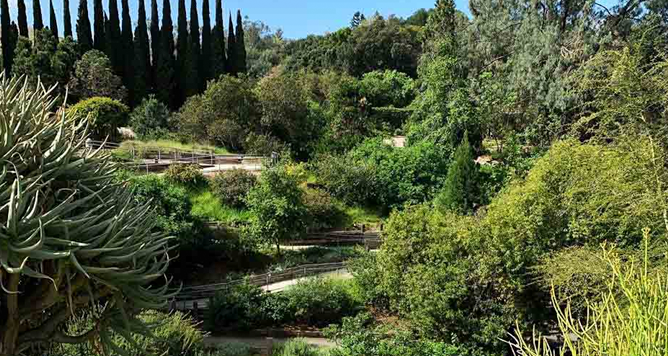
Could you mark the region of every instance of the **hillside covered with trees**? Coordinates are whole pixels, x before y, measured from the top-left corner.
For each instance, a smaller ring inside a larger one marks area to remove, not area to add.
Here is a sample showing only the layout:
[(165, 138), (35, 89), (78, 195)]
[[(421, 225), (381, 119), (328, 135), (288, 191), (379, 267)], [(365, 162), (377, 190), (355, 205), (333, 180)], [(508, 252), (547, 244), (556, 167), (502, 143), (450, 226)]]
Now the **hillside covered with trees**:
[[(664, 0), (623, 0), (616, 4), (567, 0), (470, 0), (470, 16), (456, 9), (453, 0), (440, 0), (406, 18), (351, 11), (350, 24), (334, 32), (292, 40), (260, 21), (230, 17), (225, 25), (221, 0), (215, 0), (213, 23), (208, 2), (178, 0), (177, 23), (172, 25), (170, 2), (145, 4), (140, 0), (134, 30), (127, 0), (110, 0), (106, 11), (101, 0), (94, 0), (92, 22), (81, 0), (73, 32), (71, 15), (51, 13), (47, 27), (37, 5), (32, 28), (27, 25), (24, 0), (18, 0), (18, 25), (10, 21), (8, 0), (0, 1), (3, 77), (0, 84), (0, 325), (0, 356), (33, 355), (79, 356), (160, 353), (176, 356), (315, 355), (346, 356), (508, 356), (513, 355), (668, 356), (668, 55), (668, 2)], [(249, 337), (269, 330), (295, 334), (313, 333), (329, 340), (329, 348), (320, 348), (295, 339), (271, 350), (220, 342), (217, 337)], [(306, 279), (307, 269), (330, 268)], [(93, 147), (91, 139), (114, 142)], [(165, 166), (163, 172), (150, 172), (149, 166)], [(177, 299), (187, 312), (174, 311)]]

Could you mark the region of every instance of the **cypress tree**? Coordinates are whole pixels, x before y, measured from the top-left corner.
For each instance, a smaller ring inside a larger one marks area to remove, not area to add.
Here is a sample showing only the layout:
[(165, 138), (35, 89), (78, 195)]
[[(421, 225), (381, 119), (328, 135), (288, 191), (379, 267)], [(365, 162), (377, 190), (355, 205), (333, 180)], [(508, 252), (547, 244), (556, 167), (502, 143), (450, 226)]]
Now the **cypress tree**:
[(43, 29), (44, 25), (43, 24), (41, 8), (40, 0), (33, 0), (33, 30), (39, 30)]
[(94, 0), (94, 22), (93, 24), (94, 48), (101, 51), (106, 51), (105, 37), (104, 18), (105, 16), (102, 3), (102, 0)]
[(87, 0), (80, 0), (79, 4), (78, 13), (78, 17), (76, 26), (77, 38), (80, 53), (82, 54), (92, 49), (93, 47), (93, 42), (91, 32), (91, 26), (90, 21), (88, 15), (88, 9)]
[(235, 46), (236, 66), (237, 73), (246, 73), (247, 70), (246, 57), (245, 41), (244, 37), (243, 22), (240, 10), (238, 10), (237, 15), (237, 23), (235, 41), (236, 39)]
[(150, 33), (151, 55), (151, 79), (150, 88), (156, 88), (157, 70), (158, 57), (160, 53), (160, 31), (158, 13), (157, 0), (151, 0), (151, 14)]
[(11, 51), (10, 38), (11, 37), (7, 35), (10, 33), (10, 17), (8, 0), (2, 0), (0, 7), (0, 44), (2, 48), (2, 63), (4, 72), (8, 77), (11, 73), (11, 69), (13, 62), (13, 54)]
[(226, 72), (232, 75), (236, 76), (238, 72), (236, 68), (236, 41), (235, 37), (234, 30), (231, 13), (230, 13), (229, 17), (228, 32), (227, 51)]
[(185, 101), (186, 80), (185, 79), (186, 73), (185, 66), (188, 50), (188, 33), (185, 0), (179, 0), (178, 5), (178, 20), (176, 52), (176, 65), (175, 78), (177, 78), (176, 94), (178, 95), (176, 99), (178, 106)]
[(105, 30), (106, 52), (111, 62), (114, 72), (119, 75), (122, 75), (124, 66), (122, 40), (121, 41), (120, 19), (119, 17), (117, 0), (109, 0), (109, 17), (106, 23)]
[(69, 0), (64, 0), (64, 13), (63, 17), (64, 31), (64, 37), (73, 37), (71, 21), (71, 18), (69, 4)]
[(203, 0), (202, 9), (203, 17), (201, 46), (200, 75), (201, 84), (200, 89), (204, 89), (208, 80), (211, 79), (211, 52), (212, 48), (211, 39), (210, 10), (209, 12), (209, 0)]
[(225, 38), (223, 20), (222, 0), (216, 0), (216, 11), (215, 24), (212, 33), (211, 49), (212, 55), (211, 69), (210, 73), (211, 77), (216, 79), (225, 73), (226, 58), (225, 47)]
[(18, 23), (19, 35), (24, 37), (28, 37), (29, 35), (27, 22), (27, 18), (25, 1), (23, 0), (18, 0), (17, 4), (18, 16)]
[(53, 2), (54, 1), (50, 0), (50, 29), (54, 37), (55, 42), (58, 43), (58, 29), (56, 16), (55, 11), (53, 6)]
[(162, 24), (160, 38), (160, 52), (158, 56), (156, 83), (156, 90), (158, 99), (162, 102), (168, 105), (173, 109), (177, 109), (177, 104), (173, 90), (175, 86), (174, 79), (175, 68), (173, 27), (171, 15), (170, 0), (163, 0), (162, 17)]
[(133, 67), (134, 54), (133, 41), (133, 36), (129, 9), (128, 0), (121, 0), (122, 12), (121, 42), (120, 45), (123, 64), (122, 77), (123, 84), (128, 90), (130, 98), (132, 95), (134, 74)]
[(467, 213), (471, 212), (477, 199), (477, 168), (473, 151), (468, 139), (468, 133), (465, 133), (463, 140), (455, 152), (453, 162), (449, 168), (443, 189), (436, 198), (436, 204), (441, 207), (462, 213)]
[(198, 93), (200, 88), (200, 75), (199, 71), (200, 51), (200, 33), (197, 8), (197, 0), (191, 0), (190, 9), (190, 24), (189, 33), (188, 54), (185, 66), (186, 71), (184, 73), (186, 76), (186, 97), (192, 96)]
[(147, 96), (150, 80), (150, 59), (148, 33), (146, 17), (145, 4), (144, 0), (138, 0), (138, 13), (137, 26), (135, 30), (134, 45), (134, 88), (130, 102), (134, 106), (140, 103), (143, 98)]

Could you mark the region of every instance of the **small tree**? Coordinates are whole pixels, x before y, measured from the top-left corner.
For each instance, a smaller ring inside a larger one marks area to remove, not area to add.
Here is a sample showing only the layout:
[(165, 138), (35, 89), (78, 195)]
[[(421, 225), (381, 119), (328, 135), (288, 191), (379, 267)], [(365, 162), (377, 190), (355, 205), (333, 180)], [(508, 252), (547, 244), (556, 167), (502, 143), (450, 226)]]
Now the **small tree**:
[(477, 173), (478, 169), (474, 159), (473, 151), (469, 143), (467, 134), (465, 134), (462, 142), (455, 152), (453, 163), (448, 170), (447, 176), (443, 190), (440, 193), (436, 200), (437, 206), (463, 213), (468, 213), (473, 209), (473, 205), (476, 201), (477, 193)]
[(125, 105), (116, 100), (104, 97), (95, 97), (82, 101), (71, 107), (68, 111), (72, 117), (80, 122), (87, 121), (90, 123), (91, 131), (94, 138), (102, 140), (108, 137), (112, 140), (116, 139), (118, 135), (118, 128), (127, 124), (128, 118), (129, 108)]
[(247, 202), (251, 215), (250, 223), (246, 232), (251, 236), (261, 242), (275, 245), (280, 255), (280, 243), (301, 236), (305, 230), (307, 211), (303, 199), (303, 192), (298, 185), (297, 178), (289, 173), (285, 167), (278, 167), (264, 172), (257, 186), (248, 193)]
[(133, 110), (130, 119), (131, 126), (139, 139), (155, 139), (159, 138), (167, 133), (168, 122), (170, 115), (168, 107), (164, 104), (151, 95), (148, 99), (144, 99), (140, 105)]
[[(168, 285), (164, 275), (170, 260), (167, 243), (171, 239), (154, 232), (155, 221), (148, 205), (134, 204), (131, 192), (122, 185), (115, 184), (113, 174), (117, 168), (107, 154), (86, 149), (85, 142), (88, 136), (84, 126), (65, 110), (54, 111), (56, 102), (50, 92), (39, 89), (34, 93), (26, 81), (0, 77), (0, 136), (3, 174), (0, 178), (3, 193), (0, 198), (2, 227), (0, 238), (0, 280), (3, 291), (0, 295), (0, 355), (11, 356), (23, 353), (35, 345), (54, 343), (81, 343), (89, 341), (98, 346), (103, 355), (118, 348), (109, 344), (112, 333), (131, 339), (131, 332), (146, 329), (133, 317), (140, 308), (160, 308), (166, 305)], [(65, 324), (86, 309), (94, 311), (91, 328), (70, 335)]]
[(69, 83), (71, 90), (72, 99), (76, 100), (80, 100), (98, 96), (103, 97), (107, 97), (121, 101), (125, 100), (127, 96), (127, 90), (122, 84), (121, 79), (113, 73), (110, 60), (103, 52), (96, 50), (92, 50), (85, 53), (80, 60), (76, 62), (73, 77)]

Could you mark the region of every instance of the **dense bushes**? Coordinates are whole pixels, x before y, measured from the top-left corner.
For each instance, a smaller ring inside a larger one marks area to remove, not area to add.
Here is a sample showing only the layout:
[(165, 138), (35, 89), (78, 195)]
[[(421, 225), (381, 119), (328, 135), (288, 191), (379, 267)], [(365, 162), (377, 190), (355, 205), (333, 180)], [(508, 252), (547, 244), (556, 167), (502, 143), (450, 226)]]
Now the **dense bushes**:
[(89, 120), (93, 137), (101, 140), (109, 136), (112, 141), (119, 136), (117, 129), (122, 126), (126, 125), (128, 121), (129, 108), (119, 101), (105, 97), (95, 97), (79, 102), (67, 110), (79, 120)]
[(388, 209), (401, 206), (405, 203), (420, 203), (431, 200), (442, 185), (448, 169), (449, 158), (447, 152), (437, 145), (426, 142), (402, 149), (390, 147), (379, 139), (369, 140), (344, 156), (335, 156), (323, 157), (313, 165), (319, 184), (323, 185), (328, 192), (349, 204), (357, 204), (381, 207)]
[(198, 164), (173, 164), (164, 172), (166, 179), (174, 183), (180, 184), (192, 188), (204, 185), (206, 180)]
[(168, 127), (170, 115), (169, 108), (152, 95), (148, 98), (143, 100), (140, 105), (133, 110), (130, 116), (130, 124), (137, 137), (142, 140), (150, 140), (163, 138), (168, 135)]
[(494, 198), (483, 214), (476, 217), (459, 216), (452, 213), (435, 211), (428, 206), (414, 207), (392, 215), (384, 232), (384, 243), (374, 263), (367, 263), (364, 268), (376, 270), (361, 275), (378, 281), (372, 293), (367, 293), (367, 298), (410, 320), (412, 325), (423, 335), (446, 341), (456, 337), (463, 347), (493, 354), (506, 354), (507, 350), (500, 341), (513, 327), (516, 319), (540, 321), (547, 317), (544, 306), (548, 303), (548, 292), (535, 283), (534, 269), (548, 253), (573, 245), (596, 245), (604, 241), (616, 242), (621, 246), (637, 246), (642, 237), (639, 232), (644, 227), (651, 227), (656, 235), (666, 233), (660, 208), (663, 203), (652, 193), (657, 181), (652, 181), (651, 156), (646, 142), (634, 142), (635, 149), (588, 144), (567, 141), (555, 144), (545, 156), (537, 161), (525, 180), (517, 180)]
[(232, 170), (221, 172), (215, 175), (210, 182), (211, 189), (214, 193), (222, 202), (222, 203), (235, 208), (242, 208), (246, 207), (246, 196), (250, 190), (254, 187), (257, 182), (255, 175), (245, 170), (239, 169)]
[(367, 313), (361, 313), (360, 315), (343, 319), (342, 325), (328, 328), (325, 332), (326, 337), (338, 340), (339, 346), (331, 351), (330, 355), (335, 356), (464, 356), (469, 354), (465, 349), (447, 343), (430, 341), (408, 331), (375, 324), (373, 317)]
[(360, 305), (353, 293), (348, 282), (330, 279), (315, 278), (310, 279), (288, 288), (280, 293), (264, 293), (261, 288), (246, 283), (230, 287), (218, 293), (211, 298), (205, 320), (205, 327), (212, 331), (230, 327), (243, 329), (258, 328), (269, 326), (296, 325), (323, 326), (338, 322), (344, 317), (354, 315), (358, 312)]
[[(138, 318), (153, 328), (152, 333), (146, 336), (140, 335), (135, 335), (128, 339), (119, 334), (112, 334), (112, 338), (125, 354), (129, 356), (137, 356), (147, 354), (162, 354), (166, 356), (205, 356), (210, 353), (205, 352), (202, 342), (204, 334), (197, 328), (195, 320), (179, 312), (168, 314), (155, 311), (145, 311)], [(62, 344), (49, 351), (48, 355), (59, 356), (88, 356), (96, 354), (97, 346), (87, 342), (82, 344)], [(71, 323), (66, 327), (74, 334), (79, 334), (90, 328), (91, 320), (84, 316)]]
[(304, 197), (305, 204), (308, 214), (309, 227), (315, 229), (327, 229), (342, 226), (346, 221), (347, 217), (341, 203), (336, 200), (327, 192), (317, 189), (306, 189)]

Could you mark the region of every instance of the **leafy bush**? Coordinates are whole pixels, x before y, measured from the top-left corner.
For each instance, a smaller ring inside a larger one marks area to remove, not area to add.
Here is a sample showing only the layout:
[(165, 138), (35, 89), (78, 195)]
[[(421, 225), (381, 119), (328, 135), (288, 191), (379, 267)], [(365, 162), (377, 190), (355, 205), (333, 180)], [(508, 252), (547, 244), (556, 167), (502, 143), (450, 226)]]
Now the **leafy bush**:
[(114, 99), (120, 101), (125, 101), (127, 96), (127, 89), (123, 85), (121, 78), (115, 74), (109, 58), (102, 52), (98, 50), (90, 50), (84, 54), (75, 64), (74, 72), (68, 85), (71, 90), (72, 99), (77, 100), (83, 100), (95, 97), (105, 97)]
[(313, 326), (324, 326), (338, 322), (344, 317), (354, 315), (359, 311), (360, 305), (354, 298), (350, 290), (350, 283), (346, 281), (324, 278), (311, 278), (297, 284), (281, 292), (287, 303), (287, 308), (293, 312), (290, 315), (290, 322), (298, 324), (303, 324)]
[(245, 343), (241, 342), (233, 342), (220, 345), (216, 345), (216, 347), (201, 355), (196, 356), (249, 356), (253, 355), (252, 348), (251, 346)]
[(375, 166), (369, 164), (365, 162), (356, 162), (349, 157), (343, 156), (326, 155), (318, 157), (312, 165), (319, 184), (323, 186), (325, 190), (348, 205), (368, 205), (375, 201), (376, 179)]
[(414, 82), (407, 74), (399, 72), (395, 70), (386, 70), (384, 71), (375, 71), (364, 74), (360, 83), (360, 94), (367, 99), (376, 107), (389, 107), (402, 108), (407, 106), (413, 101), (416, 96), (417, 92)]
[(318, 347), (310, 345), (304, 340), (300, 339), (292, 339), (275, 349), (272, 356), (319, 356), (324, 355), (322, 351), (318, 349)]
[(306, 189), (304, 200), (309, 217), (310, 227), (318, 229), (326, 229), (341, 226), (347, 218), (346, 214), (341, 204), (337, 201), (328, 193), (324, 191), (316, 189)]
[(325, 330), (325, 336), (338, 342), (339, 347), (331, 349), (330, 356), (465, 356), (470, 353), (465, 348), (441, 342), (437, 342), (422, 338), (405, 330), (391, 328), (375, 325), (373, 318), (369, 313), (362, 313), (354, 317), (344, 318), (341, 326), (331, 326)]
[(223, 204), (240, 209), (246, 207), (246, 197), (248, 193), (257, 183), (257, 179), (254, 174), (242, 169), (236, 169), (222, 172), (215, 175), (210, 182), (211, 189), (217, 197), (221, 200)]
[[(167, 356), (203, 356), (203, 334), (197, 327), (196, 321), (181, 312), (176, 312), (169, 314), (156, 311), (145, 311), (139, 315), (139, 319), (153, 327), (152, 333), (148, 335), (131, 335), (129, 340), (118, 334), (111, 334), (112, 339), (127, 356), (138, 356), (146, 354), (161, 354)], [(88, 356), (96, 354), (97, 346), (88, 342), (81, 344), (62, 344), (48, 351), (48, 355), (59, 356)], [(88, 329), (92, 323), (91, 319), (85, 316), (67, 325), (67, 329), (71, 332), (78, 334)]]
[(190, 97), (173, 118), (178, 132), (190, 141), (201, 142), (210, 142), (232, 150), (243, 150), (247, 134), (255, 131), (259, 125), (260, 113), (258, 101), (250, 81), (230, 76), (222, 76), (208, 84), (207, 89), (203, 94)]
[(280, 243), (301, 236), (305, 231), (307, 212), (303, 199), (303, 192), (299, 186), (297, 177), (289, 173), (286, 167), (281, 166), (263, 172), (259, 182), (248, 194), (247, 202), (251, 215), (250, 222), (245, 233), (266, 244), (275, 245), (280, 254)]
[(323, 326), (338, 322), (344, 317), (356, 314), (360, 308), (360, 304), (352, 292), (350, 282), (323, 278), (312, 278), (290, 287), (279, 293), (266, 293), (259, 287), (246, 283), (228, 287), (211, 298), (205, 319), (205, 329), (215, 331), (224, 328), (251, 329), (269, 326), (298, 325)]
[(165, 171), (165, 175), (166, 179), (174, 183), (181, 184), (187, 187), (198, 187), (203, 185), (207, 182), (199, 166), (195, 164), (173, 164)]
[(153, 139), (159, 139), (167, 136), (168, 124), (170, 116), (170, 112), (167, 106), (156, 99), (154, 95), (152, 95), (148, 98), (143, 100), (140, 105), (133, 110), (130, 116), (130, 124), (138, 138), (142, 140)]
[(79, 120), (89, 120), (91, 125), (91, 129), (93, 137), (100, 140), (104, 139), (108, 136), (113, 140), (118, 137), (118, 128), (127, 124), (128, 120), (129, 108), (119, 101), (105, 97), (94, 97), (81, 101), (67, 110)]
[(232, 327), (242, 329), (249, 329), (264, 326), (266, 317), (262, 312), (261, 306), (266, 298), (266, 295), (260, 287), (247, 283), (243, 283), (238, 285), (226, 287), (224, 290), (218, 292), (210, 299), (206, 313), (204, 326), (207, 330), (214, 331), (224, 328)]

